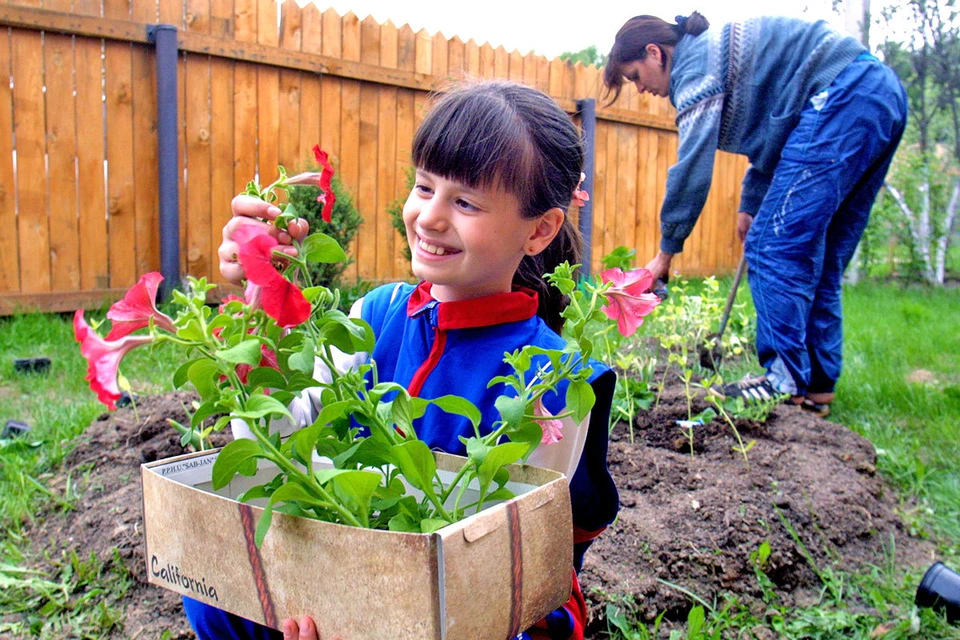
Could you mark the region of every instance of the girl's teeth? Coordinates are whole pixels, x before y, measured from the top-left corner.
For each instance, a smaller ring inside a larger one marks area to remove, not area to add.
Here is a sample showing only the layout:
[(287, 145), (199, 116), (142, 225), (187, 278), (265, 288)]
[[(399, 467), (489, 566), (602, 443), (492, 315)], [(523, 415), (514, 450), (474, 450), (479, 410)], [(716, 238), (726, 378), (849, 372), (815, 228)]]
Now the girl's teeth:
[(420, 245), (422, 249), (429, 253), (441, 256), (445, 255), (445, 251), (442, 247), (438, 247), (421, 241)]

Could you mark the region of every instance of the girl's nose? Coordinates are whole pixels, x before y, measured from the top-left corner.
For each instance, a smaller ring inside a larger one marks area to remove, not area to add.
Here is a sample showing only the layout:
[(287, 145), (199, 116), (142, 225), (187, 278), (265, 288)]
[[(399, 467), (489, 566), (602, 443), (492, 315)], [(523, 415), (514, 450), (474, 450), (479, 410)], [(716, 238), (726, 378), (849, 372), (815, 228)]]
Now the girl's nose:
[(441, 230), (446, 227), (448, 219), (446, 208), (441, 199), (434, 195), (433, 197), (423, 200), (420, 204), (420, 209), (417, 218), (417, 223), (421, 228), (433, 230)]

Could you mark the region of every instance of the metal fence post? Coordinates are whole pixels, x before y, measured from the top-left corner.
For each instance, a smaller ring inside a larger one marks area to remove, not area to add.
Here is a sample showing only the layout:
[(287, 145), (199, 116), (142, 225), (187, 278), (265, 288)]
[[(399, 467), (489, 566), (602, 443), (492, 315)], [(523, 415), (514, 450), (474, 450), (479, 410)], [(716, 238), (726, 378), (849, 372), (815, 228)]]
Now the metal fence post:
[[(596, 102), (594, 98), (577, 100), (577, 107), (580, 115), (585, 145), (585, 155), (584, 168), (585, 178), (581, 188), (587, 191), (592, 197), (594, 189), (595, 144), (596, 132)], [(592, 218), (593, 200), (586, 202), (580, 210), (578, 227), (583, 238), (583, 249), (581, 275), (588, 278), (591, 276), (592, 252), (592, 240), (593, 222)]]
[(175, 287), (180, 284), (180, 240), (178, 159), (179, 153), (177, 124), (178, 58), (177, 27), (167, 24), (148, 25), (147, 33), (149, 40), (154, 43), (156, 54), (156, 84), (158, 111), (157, 117), (159, 206), (160, 268), (164, 278), (160, 288), (160, 300), (166, 301)]

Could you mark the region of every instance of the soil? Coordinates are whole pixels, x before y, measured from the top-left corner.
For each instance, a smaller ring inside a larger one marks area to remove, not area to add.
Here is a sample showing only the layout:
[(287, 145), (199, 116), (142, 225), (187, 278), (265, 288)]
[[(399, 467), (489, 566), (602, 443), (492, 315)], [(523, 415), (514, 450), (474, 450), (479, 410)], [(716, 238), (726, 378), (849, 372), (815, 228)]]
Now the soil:
[[(633, 601), (636, 616), (650, 620), (663, 610), (667, 621), (684, 621), (692, 603), (685, 590), (708, 602), (728, 593), (763, 612), (760, 584), (751, 558), (766, 541), (771, 553), (761, 568), (784, 606), (814, 604), (822, 585), (813, 568), (834, 567), (855, 572), (881, 562), (885, 546), (895, 542), (898, 566), (930, 564), (930, 543), (910, 537), (897, 514), (898, 499), (876, 472), (876, 453), (869, 442), (846, 428), (790, 406), (778, 406), (766, 422), (735, 421), (744, 443), (752, 443), (746, 459), (732, 448), (737, 442), (729, 425), (718, 420), (694, 430), (693, 453), (675, 421), (687, 417), (686, 397), (679, 385), (664, 392), (657, 408), (640, 414), (632, 427), (621, 422), (611, 434), (609, 462), (622, 498), (619, 519), (589, 549), (581, 579), (592, 613), (587, 637), (605, 638), (607, 602)], [(136, 405), (100, 415), (87, 429), (51, 484), (59, 492), (70, 482), (81, 495), (75, 511), (42, 514), (30, 536), (37, 557), (58, 557), (61, 550), (75, 549), (84, 558), (92, 551), (107, 565), (120, 560), (136, 580), (120, 603), (124, 610), (123, 626), (111, 637), (193, 639), (177, 594), (145, 583), (139, 464), (184, 453), (178, 438), (166, 419), (185, 420), (184, 404), (192, 399), (187, 393), (142, 397)], [(705, 407), (697, 401), (694, 413)]]

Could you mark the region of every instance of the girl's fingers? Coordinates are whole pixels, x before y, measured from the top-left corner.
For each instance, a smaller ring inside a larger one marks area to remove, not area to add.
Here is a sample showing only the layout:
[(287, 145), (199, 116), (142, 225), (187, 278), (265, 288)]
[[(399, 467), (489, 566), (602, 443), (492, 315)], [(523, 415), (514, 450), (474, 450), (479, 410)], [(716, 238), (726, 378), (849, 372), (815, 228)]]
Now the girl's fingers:
[(299, 218), (298, 219), (291, 221), (288, 225), (287, 229), (289, 233), (294, 239), (301, 240), (306, 237), (309, 231), (309, 224), (305, 219)]
[(234, 197), (231, 203), (231, 212), (234, 217), (258, 218), (266, 220), (272, 220), (279, 216), (281, 212), (279, 208), (256, 197), (245, 195), (239, 195)]

